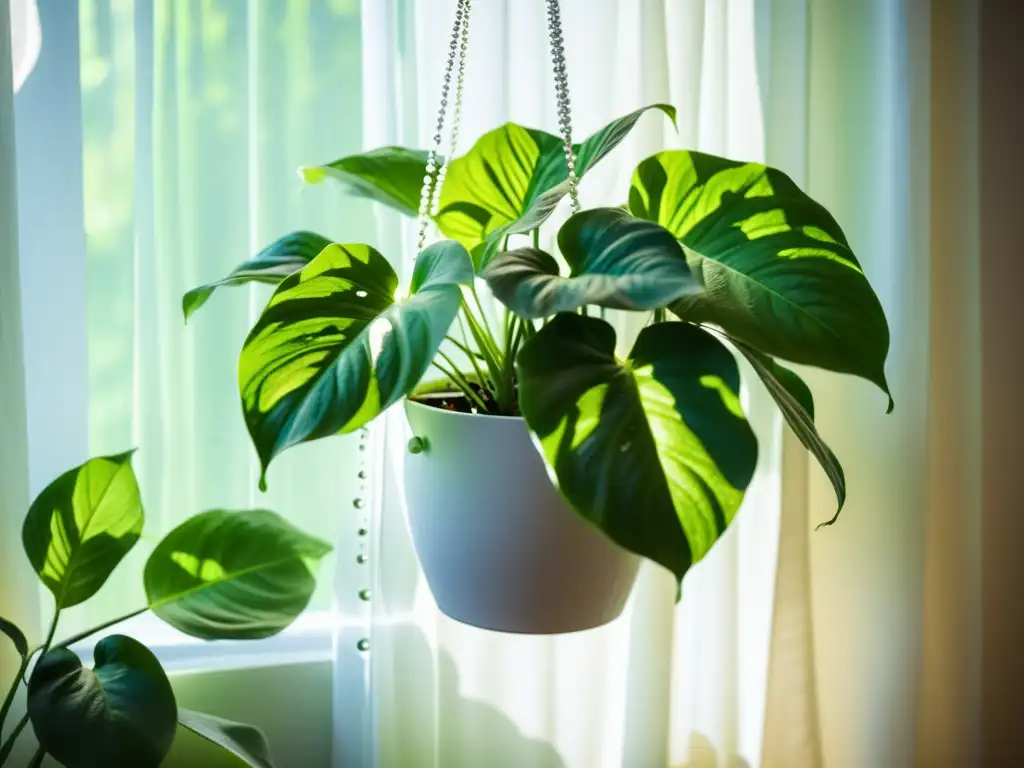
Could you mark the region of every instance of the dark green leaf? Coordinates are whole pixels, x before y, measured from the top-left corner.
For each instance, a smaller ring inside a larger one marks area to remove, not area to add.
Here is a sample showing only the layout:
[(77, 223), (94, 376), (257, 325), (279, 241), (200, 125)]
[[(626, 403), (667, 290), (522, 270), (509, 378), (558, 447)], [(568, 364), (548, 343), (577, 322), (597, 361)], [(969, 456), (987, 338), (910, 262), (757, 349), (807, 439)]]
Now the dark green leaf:
[(253, 768), (274, 768), (267, 739), (261, 730), (254, 726), (180, 708), (178, 712), (178, 722), (184, 727), (233, 754)]
[(133, 451), (117, 455), (94, 458), (60, 476), (41, 492), (29, 509), (22, 531), (23, 547), (36, 573), (55, 597), (58, 609), (70, 607), (88, 599), (100, 589), (116, 566), (137, 541), (143, 527), (144, 515), (137, 483), (130, 461)]
[(266, 468), (274, 457), (295, 444), (358, 429), (414, 388), (431, 363), (461, 305), (460, 284), (469, 284), (474, 276), (468, 252), (455, 241), (441, 241), (417, 256), (410, 297), (395, 301), (398, 278), (382, 255), (367, 245), (331, 245), (300, 272), (289, 277), (278, 287), (244, 344), (239, 363), (239, 385), (246, 422), (262, 464), (261, 487), (265, 488)]
[(526, 421), (537, 437), (562, 494), (581, 513), (620, 545), (666, 566), (679, 578), (708, 551), (734, 517), (754, 470), (757, 453), (756, 439), (739, 407), (739, 372), (732, 354), (705, 330), (680, 322), (662, 323), (643, 329), (627, 361), (615, 358), (615, 331), (603, 320), (562, 313), (545, 326), (519, 353), (520, 405)]
[[(319, 183), (329, 177), (340, 182), (348, 194), (380, 202), (410, 217), (417, 215), (428, 156), (426, 151), (390, 146), (343, 158), (322, 166), (307, 166), (300, 169), (300, 174), (307, 183)], [(442, 160), (439, 156), (435, 161), (439, 166)]]
[(745, 356), (763, 382), (795, 434), (821, 465), (833, 485), (837, 498), (838, 507), (834, 517), (825, 524), (834, 523), (844, 505), (846, 497), (846, 480), (841, 464), (829, 447), (820, 436), (814, 423), (814, 408), (812, 394), (804, 381), (794, 372), (780, 365), (770, 357), (735, 339), (730, 339), (737, 349)]
[(28, 645), (26, 637), (17, 625), (6, 619), (0, 616), (0, 631), (8, 637), (12, 642), (20, 656), (24, 659), (28, 654)]
[(95, 645), (93, 670), (83, 667), (79, 658), (67, 648), (57, 648), (44, 655), (36, 665), (28, 685), (28, 711), (36, 737), (47, 752), (68, 768), (157, 768), (165, 758), (173, 741), (177, 718), (175, 698), (167, 677), (155, 656), (142, 644), (129, 637), (113, 634)]
[[(568, 173), (562, 139), (544, 132), (509, 123), (482, 136), (467, 154), (451, 162), (441, 192), (439, 213), (436, 219), (439, 227), (446, 236), (458, 240), (474, 253), (474, 263), (480, 271), (497, 252), (504, 236), (527, 232), (541, 225), (551, 214), (569, 190)], [(650, 109), (660, 109), (674, 121), (676, 111), (668, 105), (655, 104), (635, 111), (610, 123), (574, 149), (577, 155), (576, 170), (580, 177), (622, 140), (644, 112)]]
[(195, 515), (169, 533), (151, 554), (144, 569), (144, 584), (151, 611), (181, 632), (205, 639), (256, 639), (271, 636), (286, 628), (305, 608), (315, 588), (314, 566), (332, 548), (327, 543), (303, 533), (278, 515), (266, 510), (233, 511), (214, 510)]
[(889, 394), (883, 367), (889, 347), (889, 332), (884, 312), (838, 224), (824, 208), (809, 197), (784, 173), (757, 163), (742, 163), (695, 152), (667, 151), (642, 161), (634, 173), (629, 206), (632, 214), (662, 224), (685, 244), (692, 267), (701, 275), (706, 293), (678, 301), (672, 310), (683, 319), (717, 325), (761, 351), (787, 360), (865, 377)]
[(299, 230), (279, 238), (258, 253), (255, 257), (243, 262), (224, 278), (191, 290), (184, 295), (182, 301), (185, 321), (207, 301), (217, 287), (242, 285), (252, 282), (278, 284), (286, 277), (302, 268), (320, 253), (332, 241), (316, 233)]
[(628, 310), (647, 310), (662, 307), (684, 296), (699, 292), (702, 288), (690, 271), (683, 249), (675, 238), (661, 226), (633, 217), (617, 208), (602, 208), (582, 212), (571, 217), (559, 232), (559, 246), (571, 270), (569, 278), (560, 276), (558, 263), (547, 252), (526, 248), (499, 253), (482, 273), (495, 296), (520, 317), (539, 318), (589, 305)]

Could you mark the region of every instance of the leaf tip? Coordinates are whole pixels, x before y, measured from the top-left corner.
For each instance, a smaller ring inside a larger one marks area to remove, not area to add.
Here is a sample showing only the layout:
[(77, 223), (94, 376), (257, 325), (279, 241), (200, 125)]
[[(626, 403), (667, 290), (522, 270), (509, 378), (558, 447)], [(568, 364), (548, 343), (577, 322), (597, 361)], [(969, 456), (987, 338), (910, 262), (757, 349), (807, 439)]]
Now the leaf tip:
[(320, 166), (299, 166), (297, 169), (298, 177), (306, 184), (318, 184), (324, 181), (327, 175), (325, 169)]

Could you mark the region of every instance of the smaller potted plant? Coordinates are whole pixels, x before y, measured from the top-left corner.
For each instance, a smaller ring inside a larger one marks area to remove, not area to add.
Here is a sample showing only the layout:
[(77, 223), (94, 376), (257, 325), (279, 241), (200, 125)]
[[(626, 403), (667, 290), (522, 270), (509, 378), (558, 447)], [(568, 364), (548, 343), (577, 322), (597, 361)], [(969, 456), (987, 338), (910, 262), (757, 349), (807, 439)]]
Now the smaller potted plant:
[(180, 631), (205, 640), (266, 638), (284, 630), (306, 608), (315, 588), (314, 565), (332, 549), (328, 544), (304, 533), (268, 510), (211, 510), (195, 515), (167, 534), (148, 556), (143, 575), (147, 603), (139, 609), (58, 641), (55, 633), (62, 611), (87, 601), (99, 591), (118, 564), (139, 540), (146, 519), (129, 453), (94, 458), (60, 476), (39, 494), (28, 510), (22, 533), (24, 551), (41, 581), (54, 596), (54, 611), (46, 638), (33, 648), (19, 626), (0, 616), (0, 630), (13, 644), (21, 662), (0, 707), (0, 733), (22, 684), (27, 687), (27, 712), (0, 741), (0, 766), (7, 765), (16, 741), (30, 723), (39, 745), (30, 766), (39, 766), (47, 753), (68, 768), (158, 768), (170, 750), (179, 725), (223, 748), (254, 768), (273, 768), (269, 747), (263, 733), (255, 727), (178, 707), (170, 682), (157, 657), (140, 641), (119, 633), (105, 636), (93, 648), (94, 667), (88, 669), (71, 646), (147, 610)]
[[(620, 142), (646, 109), (618, 118), (579, 145), (549, 134), (510, 123), (482, 136), (468, 153), (445, 164), (432, 153), (389, 146), (301, 171), (307, 183), (334, 179), (353, 195), (371, 198), (409, 216), (430, 219), (446, 238), (419, 251), (410, 282), (403, 286), (385, 257), (367, 244), (337, 245), (325, 236), (300, 231), (277, 240), (222, 280), (190, 291), (183, 299), (186, 318), (218, 287), (256, 281), (280, 283), (242, 346), (238, 382), (245, 419), (262, 465), (261, 487), (273, 457), (297, 444), (359, 429), (404, 398), (412, 432), (405, 490), (413, 540), (440, 609), (469, 624), (517, 632), (561, 632), (596, 626), (619, 614), (634, 580), (638, 555), (668, 567), (680, 580), (733, 521), (757, 462), (757, 441), (741, 410), (738, 354), (749, 362), (800, 439), (826, 470), (842, 507), (846, 491), (842, 468), (815, 428), (811, 390), (780, 359), (864, 377), (889, 394), (883, 369), (890, 339), (884, 312), (838, 223), (785, 174), (767, 166), (683, 150), (660, 151), (637, 165), (623, 206), (578, 210), (575, 183)], [(648, 321), (628, 353), (618, 349), (615, 330), (602, 316), (605, 309), (642, 313)], [(576, 212), (557, 231), (557, 252), (541, 250), (541, 228), (566, 196)], [(495, 325), (485, 312), (477, 291), (486, 286), (507, 310)], [(647, 107), (675, 118), (672, 106)], [(423, 382), (432, 366), (442, 380)]]

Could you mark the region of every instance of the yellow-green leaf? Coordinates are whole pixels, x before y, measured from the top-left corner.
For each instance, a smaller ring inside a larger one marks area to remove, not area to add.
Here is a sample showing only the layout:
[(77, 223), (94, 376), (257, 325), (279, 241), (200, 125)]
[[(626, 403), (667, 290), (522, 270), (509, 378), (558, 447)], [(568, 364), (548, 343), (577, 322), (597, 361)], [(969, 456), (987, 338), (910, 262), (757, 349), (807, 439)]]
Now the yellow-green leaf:
[[(348, 156), (321, 166), (305, 166), (299, 169), (300, 175), (306, 183), (316, 184), (330, 178), (340, 183), (347, 194), (380, 202), (410, 217), (417, 216), (420, 197), (428, 156), (426, 151), (393, 146), (374, 149), (365, 153)], [(440, 164), (442, 158), (438, 157), (434, 161)]]
[(473, 270), (468, 252), (455, 241), (442, 241), (427, 248), (417, 258), (409, 297), (396, 301), (397, 275), (382, 254), (367, 245), (330, 245), (305, 268), (282, 281), (244, 343), (239, 362), (239, 386), (245, 420), (262, 465), (260, 485), (265, 488), (266, 468), (276, 455), (296, 444), (354, 430), (367, 423), (415, 387), (430, 364), (461, 304), (460, 284), (472, 282)]
[(85, 601), (100, 589), (116, 566), (138, 540), (145, 519), (137, 483), (130, 461), (133, 451), (117, 455), (95, 458), (63, 474), (42, 491), (30, 507), (22, 529), (23, 546), (31, 564), (42, 581), (53, 594), (58, 608), (67, 608)]
[[(482, 136), (467, 154), (451, 162), (441, 192), (437, 224), (445, 236), (458, 240), (474, 254), (474, 262), (478, 270), (483, 269), (498, 251), (501, 241), (506, 235), (527, 232), (541, 225), (555, 209), (558, 203), (568, 192), (568, 172), (562, 139), (542, 131), (508, 123)], [(660, 110), (675, 121), (675, 109), (668, 105), (656, 104), (635, 111), (611, 122), (581, 144), (575, 146), (577, 176), (581, 177), (625, 137), (643, 113), (651, 109)]]
[(660, 323), (643, 329), (626, 361), (615, 358), (615, 331), (604, 321), (572, 314), (558, 315), (524, 346), (517, 359), (522, 414), (538, 440), (562, 494), (576, 509), (619, 544), (668, 568), (680, 579), (692, 563), (703, 557), (734, 517), (754, 471), (757, 455), (756, 439), (739, 406), (739, 372), (733, 355), (707, 331), (681, 322)]
[(684, 320), (713, 324), (762, 352), (795, 362), (861, 376), (875, 383), (888, 394), (884, 365), (889, 345), (889, 332), (884, 312), (844, 234), (832, 216), (781, 171), (756, 163), (743, 163), (697, 152), (665, 151), (644, 160), (634, 172), (629, 202), (632, 214), (659, 223), (679, 239), (687, 249), (687, 257), (704, 284), (705, 292), (679, 300), (671, 309)]

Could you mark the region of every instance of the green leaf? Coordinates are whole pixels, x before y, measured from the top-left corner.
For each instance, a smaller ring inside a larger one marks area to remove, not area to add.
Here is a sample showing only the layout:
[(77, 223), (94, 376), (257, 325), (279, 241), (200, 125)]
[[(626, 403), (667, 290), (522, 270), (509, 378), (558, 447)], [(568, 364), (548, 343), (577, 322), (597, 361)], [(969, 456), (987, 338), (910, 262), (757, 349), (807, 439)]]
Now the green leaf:
[(645, 327), (626, 361), (615, 359), (615, 331), (603, 320), (562, 313), (549, 322), (520, 352), (517, 363), (520, 380), (520, 408), (537, 439), (560, 490), (574, 508), (622, 546), (669, 568), (679, 578), (708, 551), (735, 515), (754, 470), (757, 454), (756, 439), (739, 406), (739, 373), (734, 357), (718, 340), (700, 328), (676, 321)]
[(144, 586), (152, 613), (184, 633), (204, 639), (255, 639), (273, 636), (287, 627), (305, 608), (315, 589), (314, 567), (331, 549), (330, 545), (304, 533), (273, 512), (259, 509), (244, 511), (211, 510), (192, 517), (170, 532), (157, 546), (144, 567)]
[(411, 296), (396, 301), (397, 275), (382, 255), (367, 245), (331, 245), (304, 269), (281, 282), (244, 344), (239, 363), (239, 385), (245, 419), (262, 464), (260, 487), (266, 489), (266, 468), (274, 457), (295, 444), (358, 429), (413, 389), (430, 365), (461, 305), (460, 284), (470, 284), (474, 275), (467, 250), (454, 241), (441, 241), (420, 252), (414, 267)]
[(642, 115), (649, 110), (657, 109), (663, 112), (676, 127), (677, 110), (673, 106), (666, 104), (654, 104), (636, 110), (611, 122), (588, 138), (583, 143), (573, 146), (576, 157), (577, 167), (583, 171), (591, 167), (619, 144), (628, 134)]
[(253, 768), (274, 768), (269, 746), (266, 737), (260, 729), (254, 726), (229, 720), (179, 707), (178, 712), (178, 722), (182, 726), (233, 754)]
[(814, 423), (814, 407), (812, 394), (805, 382), (794, 372), (741, 341), (729, 339), (748, 360), (779, 407), (784, 417), (802, 443), (819, 462), (834, 487), (838, 506), (835, 515), (823, 525), (830, 525), (838, 518), (846, 499), (846, 481), (842, 466), (832, 451), (820, 436)]
[[(552, 213), (561, 199), (569, 192), (568, 173), (562, 139), (542, 131), (508, 123), (482, 136), (467, 154), (450, 162), (440, 198), (437, 225), (446, 236), (457, 240), (474, 253), (474, 262), (478, 270), (483, 269), (498, 251), (502, 239), (507, 235), (527, 232), (541, 225)], [(670, 105), (656, 104), (635, 111), (610, 123), (574, 149), (577, 156), (576, 169), (580, 177), (619, 143), (646, 110), (659, 109), (675, 121), (675, 110)]]
[(243, 262), (224, 278), (193, 289), (184, 294), (182, 304), (185, 321), (208, 300), (218, 286), (238, 286), (253, 282), (272, 284), (280, 283), (284, 278), (300, 269), (314, 259), (331, 241), (321, 235), (306, 231), (297, 231), (277, 239), (252, 258)]
[(73, 606), (88, 599), (100, 589), (116, 566), (138, 540), (145, 519), (137, 483), (130, 461), (133, 451), (117, 455), (95, 458), (63, 474), (42, 491), (30, 507), (22, 531), (23, 547), (36, 573), (55, 597), (58, 610)]
[(154, 768), (160, 765), (169, 751), (175, 734), (177, 713), (174, 695), (167, 677), (154, 654), (133, 638), (112, 634), (95, 645), (93, 670), (83, 667), (77, 655), (65, 648), (57, 648), (44, 655), (36, 665), (28, 684), (28, 711), (36, 737), (43, 748), (67, 768)]
[(28, 654), (28, 645), (27, 640), (24, 634), (16, 624), (0, 616), (0, 631), (8, 637), (12, 642), (19, 655), (24, 659)]
[(560, 276), (558, 262), (545, 252), (530, 247), (499, 253), (484, 270), (483, 275), (495, 296), (520, 317), (539, 318), (589, 305), (628, 310), (648, 310), (661, 307), (681, 298), (701, 291), (702, 287), (692, 274), (681, 245), (666, 229), (613, 208), (600, 208), (582, 212), (571, 217), (559, 231), (559, 247), (571, 270), (569, 278)]
[(757, 163), (742, 163), (696, 152), (666, 151), (644, 160), (634, 173), (629, 203), (632, 214), (661, 224), (683, 241), (692, 266), (705, 284), (705, 293), (680, 300), (672, 309), (682, 319), (716, 325), (760, 351), (795, 362), (865, 377), (889, 393), (883, 369), (889, 346), (889, 332), (884, 312), (838, 224), (823, 207), (811, 199), (784, 173)]
[[(428, 157), (428, 152), (421, 150), (413, 150), (402, 147), (388, 146), (360, 154), (349, 156), (321, 166), (306, 166), (299, 169), (300, 175), (305, 182), (312, 184), (320, 183), (329, 177), (341, 182), (347, 194), (380, 202), (410, 217), (417, 216)], [(434, 162), (439, 166), (442, 160), (439, 156)]]

